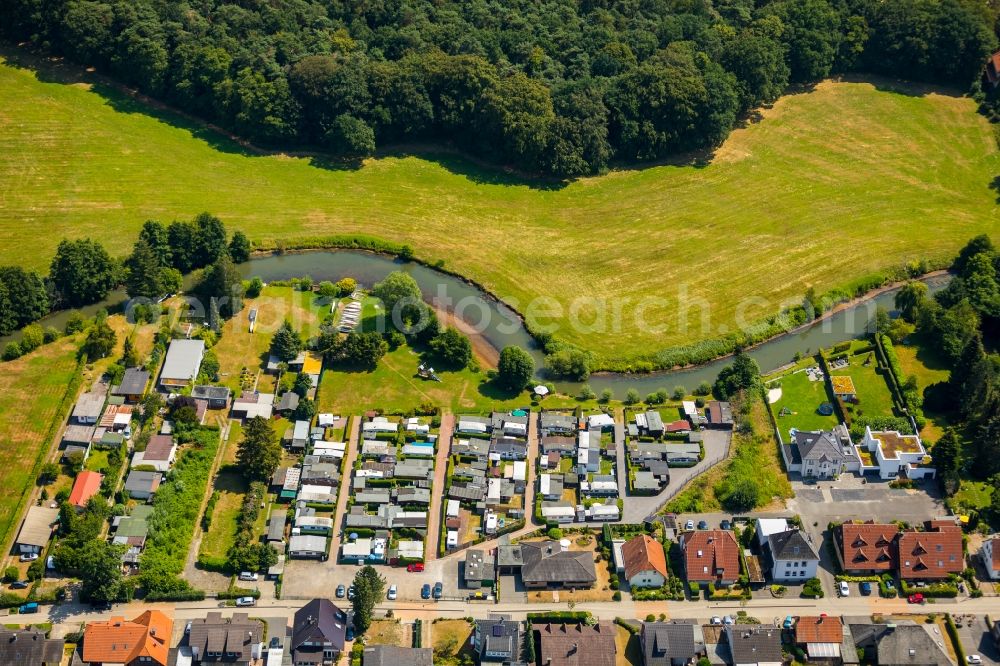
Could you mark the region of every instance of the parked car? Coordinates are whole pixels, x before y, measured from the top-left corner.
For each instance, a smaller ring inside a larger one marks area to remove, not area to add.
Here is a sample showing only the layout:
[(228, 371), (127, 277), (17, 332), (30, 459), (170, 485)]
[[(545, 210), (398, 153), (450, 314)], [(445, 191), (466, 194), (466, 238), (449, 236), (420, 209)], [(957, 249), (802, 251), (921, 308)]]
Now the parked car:
[(421, 599), (427, 599), (431, 598), (431, 588), (430, 584), (425, 583), (422, 587), (421, 592)]
[(355, 597), (355, 587), (352, 585), (348, 587), (347, 592), (347, 598), (352, 601)]
[(412, 563), (407, 566), (407, 572), (424, 572), (424, 563)]
[(271, 637), (269, 646), (272, 648), (276, 648), (281, 647), (281, 642), (280, 637), (276, 636)]
[(346, 641), (353, 641), (355, 637), (355, 631), (353, 626), (348, 626), (346, 630)]
[(397, 586), (392, 584), (389, 588), (387, 596), (388, 600), (397, 600)]
[(239, 580), (242, 581), (256, 582), (260, 576), (257, 573), (246, 571), (239, 573)]
[(731, 625), (735, 624), (735, 619), (732, 615), (727, 615), (722, 618), (723, 624), (727, 625)]
[(884, 583), (888, 591), (889, 590), (893, 590), (895, 589), (894, 582), (891, 578), (885, 580)]
[(720, 529), (727, 531), (731, 530), (732, 526), (730, 521), (728, 520), (722, 520), (720, 524)]
[(484, 600), (487, 598), (485, 592), (481, 591), (475, 591), (477, 592), (470, 593), (468, 597), (471, 600)]
[(25, 589), (29, 587), (29, 583), (26, 581), (15, 581), (10, 584), (10, 589)]
[(982, 664), (982, 660), (979, 654), (971, 654), (966, 657), (967, 664), (979, 665)]
[(38, 613), (39, 611), (38, 602), (29, 602), (21, 605), (18, 610), (18, 614), (27, 614)]
[(711, 626), (712, 625), (722, 625), (722, 618), (719, 616), (713, 616), (710, 621)]
[(33, 553), (29, 554), (22, 554), (19, 558), (19, 562), (32, 562), (39, 559), (40, 555), (37, 553)]
[(191, 631), (192, 627), (192, 621), (188, 621), (185, 626), (184, 633), (185, 635), (189, 635)]
[(255, 606), (256, 601), (254, 597), (248, 596), (237, 598), (235, 604), (239, 607), (250, 607)]
[(860, 583), (860, 591), (862, 595), (867, 596), (872, 593), (872, 586), (870, 582), (865, 581)]
[(688, 530), (693, 530), (695, 526), (695, 524), (693, 520), (690, 519), (686, 521), (685, 525), (685, 529)]
[(794, 618), (789, 615), (784, 619), (783, 626), (784, 629), (791, 629), (794, 625)]
[(908, 598), (908, 603), (913, 604), (923, 604), (925, 599), (921, 593), (911, 594)]
[(441, 599), (443, 595), (443, 584), (440, 582), (436, 582), (433, 588), (432, 594), (434, 599)]
[(845, 581), (841, 581), (839, 584), (839, 592), (840, 596), (845, 597), (850, 596), (850, 589), (848, 583)]
[(345, 585), (341, 584), (336, 588), (336, 598), (344, 598), (346, 594), (346, 589)]
[(708, 521), (702, 520), (698, 522), (698, 529), (701, 530), (706, 530), (710, 527), (709, 526), (707, 522)]

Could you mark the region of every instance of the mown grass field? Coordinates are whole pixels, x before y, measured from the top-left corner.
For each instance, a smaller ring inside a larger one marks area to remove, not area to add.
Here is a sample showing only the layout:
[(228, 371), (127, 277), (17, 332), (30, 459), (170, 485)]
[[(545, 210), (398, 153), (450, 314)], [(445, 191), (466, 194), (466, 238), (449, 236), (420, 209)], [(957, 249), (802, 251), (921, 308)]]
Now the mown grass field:
[[(783, 437), (789, 437), (788, 432), (792, 427), (802, 431), (821, 430), (828, 430), (836, 426), (839, 422), (836, 416), (820, 414), (818, 410), (821, 404), (828, 402), (832, 404), (833, 400), (825, 381), (811, 381), (805, 372), (800, 371), (781, 377), (781, 398), (771, 405)], [(789, 410), (792, 414), (780, 414), (783, 409)]]
[[(264, 245), (359, 232), (413, 245), (417, 255), (474, 279), (527, 313), (534, 324), (559, 324), (558, 335), (608, 358), (626, 358), (715, 335), (777, 311), (784, 301), (797, 303), (808, 286), (824, 291), (880, 269), (924, 257), (946, 257), (977, 232), (997, 233), (996, 193), (988, 187), (1000, 168), (996, 140), (971, 99), (892, 82), (822, 82), (812, 92), (788, 95), (764, 113), (761, 121), (735, 132), (709, 161), (621, 171), (564, 185), (540, 185), (476, 167), (455, 157), (384, 156), (352, 169), (315, 158), (261, 155), (163, 111), (156, 111), (66, 68), (46, 67), (41, 73), (0, 64), (0, 261), (45, 268), (61, 236), (100, 238), (116, 254), (125, 254), (144, 220), (186, 218), (207, 209)], [(562, 313), (546, 316), (526, 304), (540, 295), (558, 299)], [(620, 302), (621, 318), (605, 313), (601, 298)], [(575, 298), (591, 299), (573, 310), (582, 326), (572, 326), (568, 306)], [(659, 300), (642, 310), (639, 304), (650, 297)], [(7, 49), (8, 62), (24, 56)]]

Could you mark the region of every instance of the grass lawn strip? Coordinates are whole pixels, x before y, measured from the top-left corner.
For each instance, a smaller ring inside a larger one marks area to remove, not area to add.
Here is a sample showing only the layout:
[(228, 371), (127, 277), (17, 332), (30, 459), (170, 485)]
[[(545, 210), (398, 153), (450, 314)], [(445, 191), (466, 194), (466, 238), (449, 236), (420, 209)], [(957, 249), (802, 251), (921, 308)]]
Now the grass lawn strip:
[[(206, 141), (203, 128), (86, 80), (73, 79), (70, 67), (38, 77), (31, 69), (0, 65), (0, 190), (6, 194), (0, 216), (0, 262), (45, 269), (61, 237), (100, 237), (114, 254), (126, 254), (145, 219), (188, 219), (208, 209), (259, 243), (310, 244), (334, 235), (365, 234), (412, 245), (421, 259), (436, 260), (522, 308), (538, 296), (552, 296), (562, 304), (560, 336), (609, 359), (631, 358), (706, 337), (703, 327), (679, 320), (680, 312), (697, 317), (706, 304), (711, 314), (711, 331), (771, 315), (813, 286), (820, 293), (883, 269), (926, 257), (944, 259), (977, 233), (997, 233), (998, 211), (989, 185), (1000, 168), (1000, 155), (987, 120), (976, 114), (972, 98), (884, 80), (818, 83), (811, 92), (783, 97), (756, 122), (733, 132), (708, 165), (668, 165), (614, 172), (551, 189), (536, 187), (495, 171), (484, 172), (452, 156), (369, 159), (360, 169), (323, 168), (311, 159), (253, 153), (216, 135)], [(569, 326), (569, 302), (579, 296), (592, 300), (575, 312), (597, 314), (597, 330)], [(598, 260), (579, 262), (579, 247), (604, 238)], [(662, 299), (645, 311), (645, 320), (658, 326), (640, 326), (633, 315), (651, 294)], [(608, 314), (607, 297), (623, 300), (621, 324)], [(748, 295), (767, 301), (745, 307)], [(541, 326), (549, 320), (537, 314), (532, 322)]]

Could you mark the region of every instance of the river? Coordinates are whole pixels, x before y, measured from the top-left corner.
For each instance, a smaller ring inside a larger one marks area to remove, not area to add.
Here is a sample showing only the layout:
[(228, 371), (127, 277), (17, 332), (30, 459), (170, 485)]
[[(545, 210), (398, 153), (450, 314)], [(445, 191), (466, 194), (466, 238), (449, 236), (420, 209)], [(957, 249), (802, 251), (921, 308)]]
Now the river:
[[(309, 276), (315, 281), (336, 281), (344, 277), (354, 277), (362, 287), (370, 287), (393, 271), (402, 270), (412, 275), (421, 289), (424, 299), (442, 309), (453, 311), (480, 333), (481, 338), (496, 350), (514, 344), (525, 349), (534, 357), (540, 374), (543, 359), (541, 350), (515, 312), (466, 281), (415, 262), (406, 262), (383, 255), (357, 251), (335, 250), (260, 256), (238, 266), (245, 277), (259, 276), (266, 282)], [(895, 288), (855, 303), (812, 325), (783, 335), (757, 346), (749, 352), (766, 374), (792, 361), (797, 352), (803, 355), (864, 334), (868, 320), (878, 304), (892, 311)], [(610, 388), (619, 398), (632, 387), (642, 395), (663, 388), (669, 391), (680, 384), (690, 391), (704, 381), (712, 382), (729, 360), (722, 359), (688, 369), (641, 374), (595, 373), (587, 381), (596, 393)], [(83, 309), (84, 314), (91, 315), (99, 309), (116, 307), (124, 298), (123, 291), (116, 291), (106, 300)], [(39, 321), (44, 326), (64, 327), (70, 311), (58, 311)], [(931, 293), (941, 290), (951, 278), (946, 275), (936, 275), (925, 280)], [(559, 381), (554, 383), (561, 392), (574, 393), (579, 389), (580, 383)], [(1, 347), (7, 339), (0, 339)]]

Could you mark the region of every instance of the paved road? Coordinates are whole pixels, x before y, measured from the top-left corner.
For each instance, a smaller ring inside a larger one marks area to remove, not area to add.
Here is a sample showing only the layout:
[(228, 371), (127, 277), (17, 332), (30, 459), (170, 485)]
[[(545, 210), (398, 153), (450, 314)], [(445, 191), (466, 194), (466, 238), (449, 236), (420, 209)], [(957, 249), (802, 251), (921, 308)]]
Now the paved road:
[(332, 541), (330, 551), (331, 556), (330, 562), (335, 563), (338, 557), (343, 528), (343, 520), (351, 490), (351, 479), (355, 462), (359, 452), (359, 439), (360, 427), (363, 419), (361, 415), (356, 415), (351, 418), (351, 426), (348, 438), (348, 444), (338, 496), (338, 502), (334, 517)]
[(430, 562), (437, 558), (440, 535), (440, 528), (441, 506), (443, 500), (450, 449), (455, 420), (454, 415), (447, 413), (442, 414), (436, 455), (433, 484), (431, 492), (431, 503), (429, 507), (428, 524), (424, 553), (426, 562)]
[[(996, 599), (939, 600), (936, 604), (916, 608), (907, 604), (905, 600), (854, 596), (846, 598), (827, 597), (819, 600), (795, 599), (753, 599), (747, 602), (710, 602), (705, 600), (674, 602), (589, 602), (583, 608), (604, 621), (619, 617), (640, 619), (651, 613), (664, 613), (672, 619), (685, 618), (707, 621), (713, 615), (735, 614), (740, 609), (766, 623), (788, 615), (813, 615), (821, 613), (836, 615), (869, 615), (874, 613), (945, 612), (975, 614), (981, 616), (995, 609)], [(92, 611), (89, 607), (69, 604), (43, 608), (43, 612), (30, 618), (33, 624), (47, 619), (55, 625), (54, 636), (61, 636), (80, 628), (81, 623), (117, 616), (135, 617), (145, 610), (155, 608), (172, 615), (176, 622), (203, 616), (209, 611), (219, 609), (217, 602), (205, 601), (171, 604), (145, 604), (140, 602), (116, 605), (112, 611), (101, 613)], [(509, 613), (516, 619), (525, 619), (527, 613), (549, 610), (565, 610), (565, 603), (528, 603), (517, 601), (495, 603), (474, 603), (458, 599), (435, 602), (399, 601), (380, 604), (377, 608), (379, 615), (392, 608), (395, 616), (404, 620), (467, 617), (485, 618), (489, 612)], [(254, 615), (270, 617), (291, 617), (303, 604), (302, 600), (268, 600), (260, 602)], [(327, 590), (317, 589), (317, 594), (326, 596)], [(225, 614), (236, 609), (226, 609)]]

